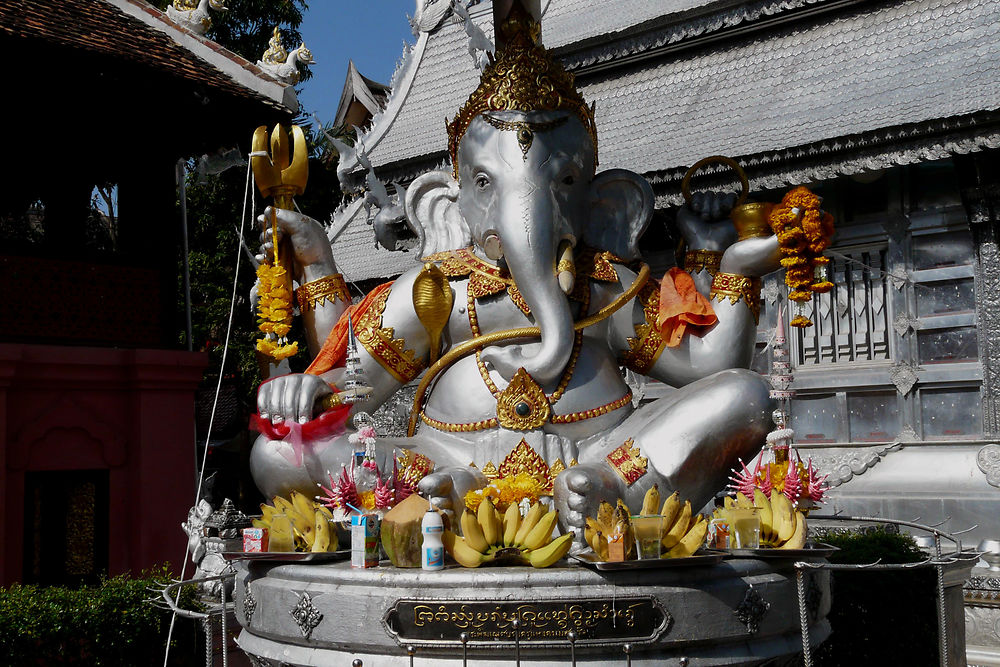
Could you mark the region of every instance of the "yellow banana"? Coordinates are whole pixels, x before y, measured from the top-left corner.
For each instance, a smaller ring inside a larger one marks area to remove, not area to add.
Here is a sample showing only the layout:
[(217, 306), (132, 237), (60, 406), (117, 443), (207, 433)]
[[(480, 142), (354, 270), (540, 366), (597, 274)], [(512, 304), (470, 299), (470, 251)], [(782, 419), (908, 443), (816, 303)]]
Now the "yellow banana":
[(645, 493), (640, 514), (643, 515), (655, 515), (660, 505), (660, 495), (658, 487), (658, 484), (654, 483), (652, 487)]
[(742, 508), (749, 509), (754, 507), (753, 502), (748, 499), (742, 492), (737, 492), (736, 497), (735, 504), (737, 508)]
[(460, 521), (465, 542), (470, 548), (481, 553), (485, 553), (489, 548), (489, 544), (486, 540), (482, 529), (474, 513), (467, 509), (462, 514)]
[(500, 544), (502, 538), (500, 522), (492, 500), (487, 497), (481, 503), (478, 510), (478, 520), (483, 532), (486, 542), (490, 545), (495, 545)]
[(270, 525), (270, 521), (262, 519), (254, 518), (252, 521), (252, 526), (256, 528), (268, 529)]
[(607, 561), (609, 557), (608, 543), (606, 536), (601, 532), (596, 533), (592, 547), (601, 561)]
[(690, 556), (698, 550), (704, 542), (708, 527), (708, 523), (700, 514), (698, 519), (694, 526), (689, 530), (667, 554), (668, 558), (686, 557)]
[(772, 518), (779, 543), (783, 543), (790, 539), (795, 531), (796, 523), (793, 514), (794, 511), (789, 500), (782, 494), (772, 490), (772, 495), (771, 499), (773, 512), (779, 512), (776, 519)]
[(296, 491), (292, 491), (290, 497), (292, 504), (299, 513), (307, 517), (311, 517), (315, 511), (314, 502), (303, 494)]
[(315, 524), (312, 513), (307, 517), (304, 516), (295, 509), (289, 503), (284, 513), (289, 519), (296, 534), (301, 537), (304, 542), (307, 549), (311, 549), (316, 535), (315, 530)]
[(321, 503), (316, 503), (317, 507), (317, 510), (321, 512), (326, 516), (328, 520), (333, 520), (333, 515), (331, 510), (326, 506)]
[(270, 526), (269, 535), (269, 551), (282, 552), (289, 552), (294, 551), (294, 537), (292, 524), (288, 517), (279, 513), (273, 519)]
[(276, 496), (272, 498), (272, 503), (277, 510), (278, 511), (284, 512), (291, 508), (294, 509), (294, 505), (286, 499), (280, 496)]
[(532, 551), (539, 548), (549, 543), (553, 529), (558, 519), (558, 510), (553, 509), (548, 512), (526, 536), (521, 546)]
[(624, 511), (625, 514), (631, 516), (631, 512), (628, 506), (620, 497), (617, 501), (616, 511), (620, 509)]
[(540, 519), (546, 514), (547, 508), (540, 502), (536, 502), (529, 510), (520, 523), (519, 529), (515, 535), (514, 542), (514, 546), (521, 546), (529, 532), (535, 527)]
[(679, 498), (679, 492), (675, 491), (665, 500), (660, 513), (663, 517), (661, 523), (661, 534), (669, 531), (673, 524), (681, 508), (681, 504)]
[(723, 497), (724, 509), (731, 509), (735, 507), (735, 503), (732, 497), (728, 495)]
[(560, 536), (541, 548), (531, 551), (528, 558), (531, 565), (536, 568), (543, 568), (551, 565), (566, 555), (571, 547), (574, 534), (570, 532)]
[(456, 536), (452, 531), (446, 530), (442, 535), (442, 541), (449, 554), (461, 565), (465, 567), (472, 568), (478, 567), (489, 558), (483, 554), (477, 551), (468, 545), (463, 538)]
[(521, 518), (519, 509), (517, 503), (511, 501), (503, 517), (503, 543), (505, 547), (509, 547), (514, 544), (514, 540), (519, 528)]
[(772, 520), (773, 515), (770, 502), (766, 495), (759, 489), (754, 489), (754, 503), (759, 509), (758, 515), (760, 522), (760, 539), (762, 543), (767, 544), (771, 542), (771, 536), (773, 532), (772, 524)]
[(586, 517), (585, 521), (586, 523), (584, 531), (584, 536), (587, 543), (593, 546), (594, 535), (602, 531), (596, 520), (590, 517)]
[(609, 534), (613, 527), (613, 518), (615, 507), (606, 501), (602, 501), (599, 506), (597, 517), (597, 522), (605, 533), (605, 534)]
[(276, 508), (272, 505), (261, 503), (260, 506), (261, 511), (263, 520), (269, 523), (273, 514), (277, 512)]
[(803, 513), (799, 511), (794, 511), (795, 527), (792, 536), (779, 548), (788, 549), (801, 549), (805, 547), (807, 535), (807, 530), (805, 517)]
[[(329, 521), (325, 515), (317, 509), (314, 514), (314, 540), (310, 550), (313, 552), (324, 552), (328, 551), (331, 544), (331, 533)], [(332, 540), (336, 540), (335, 534)]]
[(685, 501), (678, 516), (670, 530), (664, 534), (661, 540), (662, 547), (668, 550), (675, 546), (688, 531), (692, 512), (690, 501)]

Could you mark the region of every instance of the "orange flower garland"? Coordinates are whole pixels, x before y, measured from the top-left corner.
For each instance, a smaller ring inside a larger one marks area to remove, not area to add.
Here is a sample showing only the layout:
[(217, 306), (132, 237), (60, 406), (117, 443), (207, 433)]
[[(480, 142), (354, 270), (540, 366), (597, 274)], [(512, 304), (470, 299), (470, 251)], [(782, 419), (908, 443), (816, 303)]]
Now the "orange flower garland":
[[(769, 220), (772, 229), (777, 236), (782, 257), (780, 263), (786, 270), (785, 281), (790, 290), (789, 299), (803, 304), (811, 300), (813, 293), (824, 293), (832, 289), (833, 284), (826, 279), (822, 269), (830, 260), (821, 254), (827, 248), (834, 233), (833, 216), (820, 209), (821, 199), (805, 187), (797, 187), (786, 194), (781, 203), (772, 209)], [(790, 322), (790, 326), (803, 327), (813, 326), (810, 319), (799, 313)], [(817, 274), (823, 276), (817, 281)]]
[[(292, 295), (285, 280), (286, 270), (280, 264), (275, 243), (273, 264), (262, 262), (257, 269), (258, 291), (258, 328), (266, 337), (257, 340), (256, 349), (278, 361), (295, 355), (298, 351), (297, 342), (288, 342), (287, 335), (291, 329), (292, 311)], [(276, 217), (272, 222), (273, 227), (272, 238), (276, 238)]]

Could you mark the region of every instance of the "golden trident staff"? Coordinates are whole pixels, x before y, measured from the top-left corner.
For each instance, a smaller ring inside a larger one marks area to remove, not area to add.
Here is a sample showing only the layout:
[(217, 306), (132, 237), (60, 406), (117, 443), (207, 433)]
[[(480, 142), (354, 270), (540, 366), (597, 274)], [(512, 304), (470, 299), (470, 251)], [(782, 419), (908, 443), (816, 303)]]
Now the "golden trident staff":
[[(270, 137), (270, 153), (268, 153), (267, 126), (260, 126), (255, 130), (252, 141), (251, 164), (257, 186), (264, 197), (273, 197), (275, 209), (293, 210), (293, 197), (303, 193), (308, 177), (308, 154), (304, 133), (299, 126), (291, 125), (292, 145), (290, 155), (288, 134), (281, 125), (275, 125)], [(291, 277), (286, 268), (292, 266), (289, 244), (273, 242), (273, 257), (267, 258), (257, 268), (258, 286), (258, 324), (265, 337), (257, 340), (257, 350), (278, 361), (294, 355), (298, 350), (297, 343), (288, 341), (287, 335), (291, 327), (292, 305)], [(277, 239), (277, 213), (271, 209), (272, 242)]]

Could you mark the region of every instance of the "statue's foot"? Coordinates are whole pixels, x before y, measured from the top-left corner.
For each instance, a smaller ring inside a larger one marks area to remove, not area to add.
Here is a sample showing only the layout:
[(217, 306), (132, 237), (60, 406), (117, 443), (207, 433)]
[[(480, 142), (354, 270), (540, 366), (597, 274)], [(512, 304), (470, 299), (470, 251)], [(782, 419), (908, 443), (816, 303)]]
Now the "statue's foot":
[(555, 505), (560, 512), (560, 518), (565, 530), (574, 530), (577, 535), (577, 543), (582, 544), (587, 516), (596, 517), (598, 508), (602, 500), (615, 503), (620, 494), (620, 479), (606, 463), (602, 461), (576, 465), (562, 472), (555, 480), (553, 493)]
[(460, 513), (465, 508), (464, 497), (469, 491), (484, 488), (487, 482), (485, 478), (478, 469), (470, 466), (448, 468), (426, 475), (418, 484), (418, 492), (434, 506), (443, 511), (451, 517), (455, 517), (456, 511)]

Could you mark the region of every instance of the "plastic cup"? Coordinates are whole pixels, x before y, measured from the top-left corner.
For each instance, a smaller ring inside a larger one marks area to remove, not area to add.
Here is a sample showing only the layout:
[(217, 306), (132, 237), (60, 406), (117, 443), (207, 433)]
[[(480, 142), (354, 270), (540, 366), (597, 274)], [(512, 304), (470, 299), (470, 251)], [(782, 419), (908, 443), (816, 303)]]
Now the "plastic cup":
[(730, 508), (729, 515), (731, 520), (730, 535), (732, 547), (738, 549), (755, 549), (760, 547), (760, 527), (759, 508)]
[(630, 517), (635, 537), (638, 559), (659, 559), (661, 555), (661, 533), (660, 529), (663, 517), (659, 515), (638, 515)]

